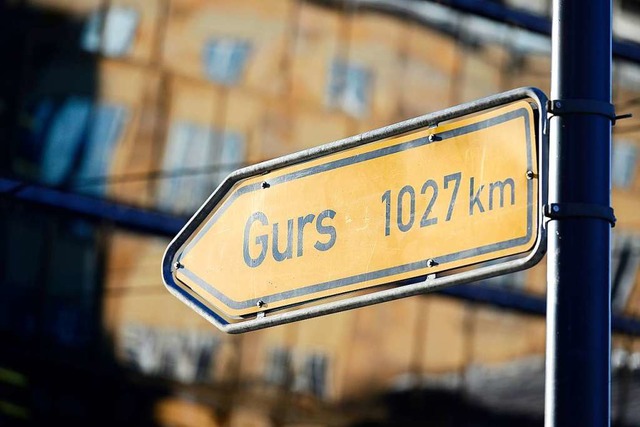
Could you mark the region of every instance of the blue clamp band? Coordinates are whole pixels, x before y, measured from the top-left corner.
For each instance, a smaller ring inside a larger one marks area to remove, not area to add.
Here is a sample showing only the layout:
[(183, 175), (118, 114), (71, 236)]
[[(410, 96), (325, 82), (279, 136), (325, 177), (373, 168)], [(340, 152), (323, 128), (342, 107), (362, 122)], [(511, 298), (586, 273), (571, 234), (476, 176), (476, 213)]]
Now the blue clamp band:
[(577, 217), (603, 219), (609, 222), (613, 228), (615, 227), (616, 219), (613, 208), (596, 204), (574, 203), (552, 203), (544, 206), (544, 215), (551, 219), (573, 218)]
[(603, 101), (579, 99), (560, 99), (558, 100), (551, 100), (547, 101), (547, 111), (553, 116), (560, 116), (574, 114), (594, 114), (603, 116), (609, 118), (614, 126), (617, 120), (625, 119), (633, 116), (630, 114), (616, 115), (614, 105)]

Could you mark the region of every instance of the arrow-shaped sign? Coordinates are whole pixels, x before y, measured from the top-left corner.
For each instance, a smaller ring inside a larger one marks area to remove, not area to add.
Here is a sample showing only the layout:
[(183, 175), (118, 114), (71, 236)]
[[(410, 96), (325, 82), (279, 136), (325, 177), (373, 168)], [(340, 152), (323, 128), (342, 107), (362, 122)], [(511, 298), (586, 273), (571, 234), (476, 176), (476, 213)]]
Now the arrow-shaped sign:
[[(539, 240), (540, 210), (536, 104), (521, 99), (484, 112), (444, 120), (417, 119), (357, 137), (361, 143), (350, 140), (236, 172), (211, 197), (170, 246), (164, 261), (171, 274), (163, 275), (169, 288), (204, 314), (223, 324), (345, 293), (392, 283), (402, 284), (413, 279), (533, 251)], [(455, 116), (454, 109), (441, 114)]]

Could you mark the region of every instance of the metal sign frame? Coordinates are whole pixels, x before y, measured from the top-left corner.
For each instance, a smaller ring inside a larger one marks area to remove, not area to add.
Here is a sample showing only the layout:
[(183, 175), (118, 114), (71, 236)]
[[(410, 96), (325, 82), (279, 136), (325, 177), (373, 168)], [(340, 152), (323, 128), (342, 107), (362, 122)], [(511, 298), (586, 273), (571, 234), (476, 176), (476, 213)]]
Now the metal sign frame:
[[(384, 302), (433, 291), (448, 286), (476, 281), (529, 268), (541, 260), (546, 250), (546, 233), (543, 218), (543, 206), (547, 203), (548, 133), (547, 126), (546, 95), (537, 88), (523, 87), (401, 122), (331, 143), (240, 169), (230, 174), (213, 193), (171, 242), (164, 255), (162, 263), (162, 277), (168, 291), (216, 326), (227, 333), (241, 333)], [(435, 274), (413, 280), (404, 281), (401, 285), (389, 289), (377, 290), (364, 295), (350, 296), (337, 301), (320, 302), (316, 306), (294, 308), (288, 307), (264, 311), (233, 324), (176, 282), (173, 273), (180, 251), (207, 218), (214, 208), (223, 200), (238, 181), (356, 147), (411, 131), (436, 125), (443, 122), (505, 105), (520, 100), (530, 100), (535, 107), (537, 116), (534, 124), (537, 138), (538, 169), (535, 173), (538, 179), (538, 223), (537, 238), (532, 250), (523, 256), (507, 258), (480, 264), (471, 270), (451, 273), (446, 271), (439, 277)]]

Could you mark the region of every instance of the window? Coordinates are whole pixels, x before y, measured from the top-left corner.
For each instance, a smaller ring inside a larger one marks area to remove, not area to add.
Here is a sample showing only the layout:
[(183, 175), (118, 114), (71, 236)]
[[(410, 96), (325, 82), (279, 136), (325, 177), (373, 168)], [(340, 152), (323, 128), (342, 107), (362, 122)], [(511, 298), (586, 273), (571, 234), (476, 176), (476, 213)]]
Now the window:
[(622, 188), (628, 188), (632, 183), (635, 174), (638, 152), (638, 147), (631, 143), (624, 141), (617, 141), (613, 144), (612, 159), (612, 184), (617, 187)]
[(218, 174), (213, 183), (217, 185), (225, 179), (227, 175), (242, 165), (246, 156), (245, 144), (242, 135), (234, 132), (225, 132), (220, 139), (222, 144), (218, 161), (219, 165)]
[(265, 381), (269, 384), (282, 387), (286, 387), (290, 382), (292, 373), (291, 364), (291, 355), (289, 350), (285, 348), (274, 348), (269, 353), (267, 361), (267, 365), (265, 371)]
[(61, 185), (66, 181), (72, 169), (74, 159), (79, 151), (91, 113), (91, 101), (85, 98), (71, 96), (56, 107), (51, 100), (44, 100), (37, 109), (36, 115), (46, 127), (40, 134), (43, 153), (41, 160), (41, 179), (45, 184), (54, 185)]
[(180, 331), (159, 329), (137, 324), (129, 324), (124, 327), (121, 336), (121, 346), (125, 361), (136, 369), (146, 374), (155, 375), (173, 379), (186, 383), (201, 382), (209, 381), (210, 368), (215, 362), (220, 343), (215, 336), (200, 332), (189, 330)]
[(612, 307), (615, 312), (622, 312), (626, 307), (628, 299), (635, 284), (640, 264), (640, 240), (639, 236), (618, 234), (614, 234), (612, 249)]
[(210, 40), (204, 47), (203, 55), (204, 69), (206, 77), (211, 80), (218, 83), (229, 86), (234, 85), (240, 80), (245, 69), (251, 50), (251, 45), (248, 41), (230, 38), (216, 38)]
[(294, 378), (293, 391), (307, 393), (319, 398), (324, 398), (327, 394), (327, 381), (328, 361), (326, 355), (319, 353), (315, 353), (302, 358), (302, 366), (297, 370)]
[(40, 160), (40, 178), (43, 183), (55, 186), (68, 186), (81, 192), (96, 195), (103, 195), (106, 189), (105, 185), (86, 185), (83, 181), (89, 178), (108, 175), (113, 151), (126, 122), (128, 114), (126, 107), (110, 104), (101, 104), (95, 105), (88, 98), (72, 96), (59, 103), (48, 100), (42, 101), (36, 109), (33, 136), (42, 152)]
[(373, 78), (372, 72), (364, 66), (349, 63), (341, 59), (335, 59), (330, 66), (328, 84), (326, 91), (326, 101), (328, 106), (341, 109), (347, 113), (355, 117), (365, 117), (369, 111), (371, 99), (371, 89)]
[(165, 175), (161, 181), (158, 191), (158, 207), (165, 211), (177, 213), (191, 213), (200, 207), (224, 177), (241, 163), (245, 156), (245, 145), (243, 136), (237, 133), (229, 132), (221, 132), (204, 125), (182, 121), (173, 124), (170, 130), (165, 151), (162, 169)]
[(526, 271), (519, 271), (517, 272), (511, 273), (495, 277), (487, 280), (487, 283), (499, 287), (510, 289), (522, 290), (525, 286)]
[(26, 205), (11, 203), (0, 207), (0, 231), (2, 238), (0, 249), (0, 286), (4, 295), (0, 299), (0, 333), (17, 338), (29, 348), (31, 344), (37, 344), (47, 359), (83, 360), (97, 348), (101, 331), (100, 324), (101, 320), (98, 300), (101, 276), (100, 263), (101, 252), (95, 227), (88, 222), (31, 209)]
[(550, 14), (550, 10), (551, 0), (507, 0), (506, 2), (509, 7), (513, 7), (517, 9), (521, 9), (525, 10), (542, 15), (546, 15)]
[(83, 181), (90, 178), (105, 176), (109, 174), (112, 156), (127, 119), (127, 111), (123, 106), (100, 104), (93, 108), (85, 144), (84, 153), (74, 176), (74, 182), (72, 186), (80, 192), (103, 196), (107, 186), (101, 185), (84, 185)]
[(84, 50), (95, 53), (99, 52), (107, 56), (114, 57), (119, 57), (127, 55), (131, 50), (135, 35), (139, 19), (138, 12), (131, 8), (113, 6), (106, 11), (100, 10), (94, 11), (89, 17), (85, 25), (81, 41), (81, 45)]

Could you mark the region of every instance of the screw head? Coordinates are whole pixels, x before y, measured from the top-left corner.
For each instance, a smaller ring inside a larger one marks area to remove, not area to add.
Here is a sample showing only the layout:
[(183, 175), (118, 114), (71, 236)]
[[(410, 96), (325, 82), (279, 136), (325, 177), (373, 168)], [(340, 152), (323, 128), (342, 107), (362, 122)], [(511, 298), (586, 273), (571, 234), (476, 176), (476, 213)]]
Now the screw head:
[(558, 101), (554, 101), (556, 102), (554, 104), (556, 108), (561, 108), (562, 106), (562, 102)]
[(176, 261), (174, 264), (174, 267), (176, 270), (181, 268), (184, 266), (181, 263)]
[(553, 205), (552, 208), (553, 212), (557, 212), (556, 213), (560, 211), (560, 207), (557, 205)]
[(258, 306), (256, 307), (262, 308), (267, 305), (266, 304), (263, 300), (258, 300), (256, 304)]
[(535, 173), (533, 171), (529, 170), (526, 173), (526, 178), (530, 180), (534, 178), (535, 177)]
[(270, 187), (270, 184), (268, 182), (264, 181), (263, 183), (262, 181), (261, 187), (264, 189), (266, 189)]
[(427, 267), (433, 267), (437, 265), (436, 261), (433, 259), (428, 259), (426, 263), (427, 265)]
[(437, 138), (435, 134), (432, 134), (428, 136), (428, 138), (429, 142), (433, 142), (436, 141)]

